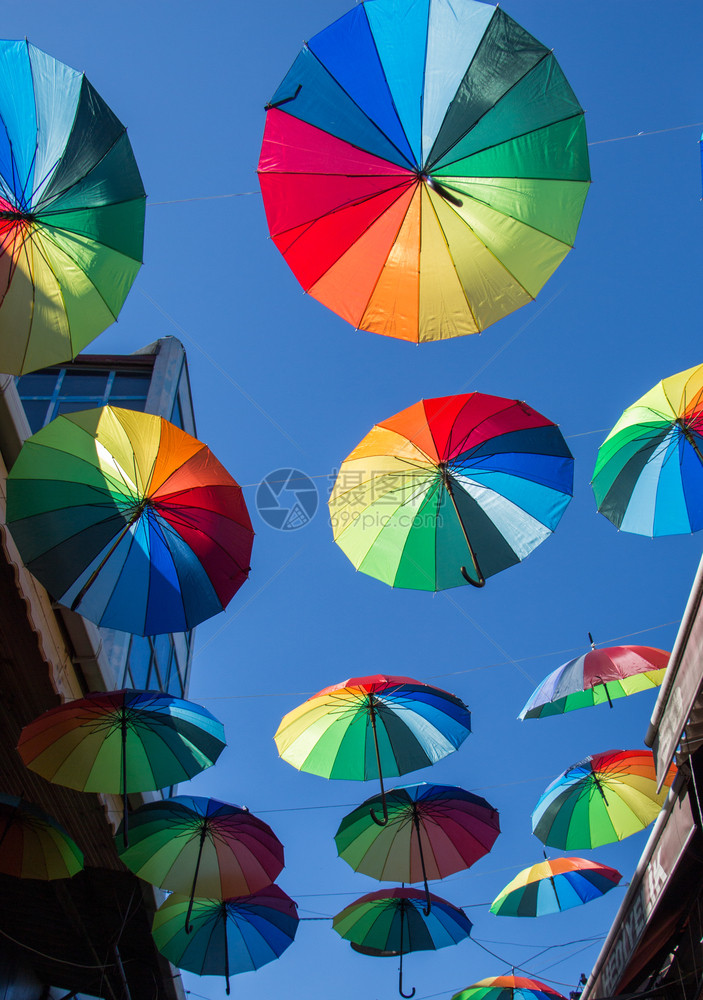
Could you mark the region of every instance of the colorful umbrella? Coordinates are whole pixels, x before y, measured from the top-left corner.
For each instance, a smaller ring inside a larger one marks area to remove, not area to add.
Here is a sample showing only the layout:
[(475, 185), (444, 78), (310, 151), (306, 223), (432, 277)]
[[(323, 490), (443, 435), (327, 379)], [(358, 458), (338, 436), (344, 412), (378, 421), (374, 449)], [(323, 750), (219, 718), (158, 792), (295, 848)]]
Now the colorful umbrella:
[(545, 678), (533, 693), (519, 715), (520, 719), (538, 718), (560, 714), (577, 709), (607, 702), (612, 709), (612, 700), (659, 686), (663, 680), (670, 654), (657, 648), (638, 646), (606, 647), (598, 650), (593, 643), (591, 651), (564, 664)]
[(383, 806), (379, 796), (370, 798), (343, 819), (335, 836), (338, 853), (354, 870), (383, 881), (411, 882), (424, 881), (426, 900), (425, 914), (429, 916), (430, 898), (428, 879), (441, 879), (469, 867), (490, 851), (500, 831), (498, 812), (484, 799), (458, 787), (423, 783), (393, 789), (387, 793), (388, 824), (380, 828), (370, 820), (369, 811), (375, 812)]
[(229, 975), (254, 970), (276, 959), (292, 944), (298, 925), (296, 904), (275, 884), (251, 895), (224, 899), (195, 899), (192, 910), (192, 933), (185, 933), (184, 922), (189, 902), (189, 897), (173, 893), (155, 912), (152, 933), (158, 949), (173, 965), (199, 975), (224, 975), (227, 983), (226, 992), (230, 994)]
[(703, 364), (666, 378), (626, 409), (599, 449), (592, 482), (598, 509), (621, 530), (653, 536), (689, 533), (703, 528)]
[(389, 820), (382, 777), (396, 776), (433, 764), (458, 748), (470, 732), (470, 713), (462, 701), (442, 689), (402, 676), (374, 675), (354, 678), (324, 689), (284, 716), (274, 737), (280, 756), (299, 770), (329, 778), (356, 780), (380, 779), (383, 813), (382, 821), (370, 810), (375, 822), (384, 826)]
[(82, 74), (56, 60), (28, 42), (4, 40), (0, 42), (0, 246), (0, 370), (18, 375), (72, 358), (116, 318), (141, 265), (146, 197), (126, 130)]
[(573, 458), (557, 426), (523, 402), (476, 393), (424, 400), (375, 426), (342, 464), (329, 501), (334, 538), (356, 568), (392, 586), (433, 591), (470, 583), (481, 587), (486, 578), (520, 561), (553, 532), (572, 496)]
[(358, 950), (368, 954), (390, 953), (400, 955), (399, 980), (399, 992), (402, 997), (413, 997), (415, 989), (408, 994), (403, 993), (402, 972), (403, 955), (413, 951), (437, 949), (458, 943), (470, 935), (472, 925), (463, 910), (436, 896), (431, 896), (431, 914), (424, 914), (425, 894), (416, 890), (403, 888), (390, 890), (383, 890), (365, 895), (348, 906), (333, 918), (333, 928)]
[(248, 575), (253, 532), (240, 487), (205, 445), (158, 416), (109, 406), (59, 416), (26, 441), (8, 479), (7, 520), (24, 562), (56, 600), (98, 624), (142, 635), (184, 631), (223, 610)]
[(569, 768), (549, 785), (541, 797), (532, 815), (532, 832), (545, 844), (564, 850), (592, 848), (615, 842), (646, 828), (657, 817), (676, 774), (676, 767), (671, 764), (661, 792), (657, 794), (657, 780), (652, 752), (648, 750), (612, 750), (589, 756)]
[(511, 975), (487, 978), (455, 994), (450, 1000), (566, 1000), (563, 996), (551, 987), (537, 980)]
[(18, 751), (25, 765), (55, 783), (80, 790), (124, 795), (124, 833), (127, 837), (127, 794), (158, 789), (190, 779), (215, 762), (226, 745), (222, 724), (206, 710), (195, 704), (158, 691), (127, 690), (91, 694), (85, 698), (65, 703), (44, 713), (23, 729), (19, 740)]
[(552, 53), (501, 10), (470, 0), (421, 0), (410, 5), (400, 0), (376, 0), (360, 4), (305, 45), (269, 104), (258, 171), (271, 236), (303, 288), (356, 327), (417, 342), (475, 333), (533, 299), (573, 245), (590, 179), (584, 114)]
[[(222, 900), (230, 897), (248, 895), (270, 886), (284, 867), (283, 846), (268, 825), (245, 809), (216, 800), (202, 797), (176, 796), (169, 799), (148, 803), (135, 810), (131, 817), (131, 845), (119, 849), (121, 860), (139, 877), (158, 886), (179, 893), (189, 893), (191, 906), (195, 896)], [(187, 928), (191, 910), (185, 918)]]
[(65, 829), (51, 816), (35, 805), (19, 797), (4, 794), (0, 794), (0, 873), (14, 877), (47, 880), (70, 878), (83, 868), (83, 854)]
[(523, 870), (501, 891), (490, 907), (492, 913), (502, 916), (533, 917), (562, 911), (583, 904), (600, 897), (617, 886), (622, 877), (620, 872), (602, 864), (576, 857), (563, 857), (543, 861)]

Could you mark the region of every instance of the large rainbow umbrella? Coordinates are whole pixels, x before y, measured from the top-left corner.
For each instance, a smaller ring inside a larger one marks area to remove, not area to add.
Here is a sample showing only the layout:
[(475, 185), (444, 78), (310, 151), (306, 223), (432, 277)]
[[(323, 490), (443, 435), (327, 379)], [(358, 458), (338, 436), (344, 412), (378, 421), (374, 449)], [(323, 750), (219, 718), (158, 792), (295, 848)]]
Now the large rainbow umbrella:
[(535, 690), (519, 715), (519, 719), (541, 718), (607, 702), (612, 707), (612, 700), (657, 687), (662, 683), (670, 653), (653, 647), (633, 646), (594, 648), (589, 652), (564, 664), (545, 678)]
[(240, 487), (203, 443), (156, 415), (108, 406), (60, 416), (26, 440), (8, 478), (7, 522), (25, 563), (55, 599), (97, 624), (142, 635), (185, 631), (223, 610), (247, 577), (254, 533)]
[(387, 793), (388, 824), (381, 828), (371, 820), (370, 811), (377, 812), (383, 804), (379, 796), (371, 797), (342, 819), (335, 838), (338, 853), (354, 870), (383, 881), (406, 882), (424, 882), (428, 912), (430, 904), (428, 879), (441, 879), (469, 867), (490, 851), (500, 831), (498, 812), (484, 799), (458, 787), (425, 783), (397, 787)]
[(469, 937), (472, 925), (463, 910), (439, 897), (431, 895), (431, 909), (428, 914), (425, 909), (425, 894), (414, 889), (398, 888), (382, 890), (365, 895), (348, 906), (333, 918), (333, 929), (362, 953), (379, 957), (398, 955), (400, 959), (399, 972), (399, 992), (402, 997), (413, 997), (415, 988), (409, 994), (403, 993), (403, 955), (414, 951), (438, 949), (456, 944)]
[(476, 983), (455, 994), (450, 1000), (565, 1000), (562, 994), (558, 993), (554, 988), (534, 979), (509, 975), (487, 978)]
[(26, 41), (1, 40), (0, 45), (0, 331), (0, 371), (20, 374), (72, 358), (115, 320), (142, 263), (146, 195), (125, 128), (84, 76)]
[(534, 38), (500, 8), (469, 0), (375, 0), (361, 4), (308, 41), (269, 103), (258, 172), (271, 236), (303, 288), (356, 327), (418, 343), (478, 332), (533, 299), (572, 247), (590, 180), (584, 113), (550, 49)]
[(487, 577), (518, 563), (553, 532), (571, 498), (573, 485), (573, 458), (557, 425), (522, 401), (477, 393), (423, 400), (376, 425), (342, 463), (328, 504), (334, 537), (355, 568), (392, 586), (433, 591), (469, 584), (482, 587)]
[(159, 789), (188, 780), (215, 763), (226, 744), (222, 724), (206, 710), (196, 704), (161, 692), (126, 689), (114, 692), (98, 693), (60, 705), (47, 711), (23, 728), (17, 749), (26, 766), (54, 783), (83, 791), (122, 794), (124, 801), (124, 836), (127, 837), (128, 793)]
[(229, 975), (255, 970), (279, 957), (293, 942), (298, 924), (296, 904), (275, 884), (250, 895), (223, 899), (194, 899), (191, 916), (192, 928), (188, 934), (184, 927), (189, 898), (175, 892), (159, 907), (154, 916), (152, 934), (158, 949), (173, 965), (199, 975), (223, 975), (226, 980), (226, 993), (230, 994)]
[(382, 821), (372, 809), (370, 814), (379, 825), (385, 825), (389, 818), (382, 777), (392, 777), (432, 765), (458, 748), (470, 732), (470, 713), (465, 704), (457, 697), (437, 687), (403, 676), (372, 675), (352, 678), (322, 690), (284, 716), (274, 737), (280, 756), (297, 769), (331, 779), (364, 780), (378, 778), (381, 783)]
[(45, 880), (63, 879), (71, 877), (83, 868), (83, 854), (69, 834), (54, 818), (34, 804), (20, 797), (0, 793), (0, 873), (14, 877)]
[[(144, 804), (132, 813), (130, 819), (131, 844), (118, 847), (120, 858), (130, 870), (146, 881), (173, 892), (189, 894), (191, 909), (194, 897), (220, 899), (251, 894), (271, 885), (284, 867), (284, 848), (271, 828), (247, 809), (214, 799), (195, 796), (176, 796)], [(185, 923), (189, 924), (190, 908)]]
[(622, 876), (617, 870), (596, 862), (576, 857), (562, 857), (554, 859), (546, 859), (523, 870), (502, 890), (491, 905), (490, 912), (500, 916), (535, 917), (562, 911), (601, 897), (619, 884)]
[(647, 750), (612, 750), (591, 755), (573, 765), (553, 781), (540, 798), (532, 815), (532, 832), (545, 844), (564, 850), (598, 847), (621, 840), (645, 828), (657, 818), (676, 773), (676, 766), (671, 764), (661, 791), (657, 793), (657, 779), (652, 751)]
[(599, 511), (623, 531), (653, 536), (689, 533), (703, 528), (703, 364), (664, 379), (625, 410), (599, 449), (592, 484)]

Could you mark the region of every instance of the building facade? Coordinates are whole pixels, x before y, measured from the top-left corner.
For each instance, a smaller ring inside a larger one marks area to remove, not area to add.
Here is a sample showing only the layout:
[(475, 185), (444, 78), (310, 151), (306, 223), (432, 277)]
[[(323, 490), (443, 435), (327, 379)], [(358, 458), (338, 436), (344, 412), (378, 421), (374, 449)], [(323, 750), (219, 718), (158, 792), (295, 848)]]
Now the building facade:
[(672, 762), (678, 765), (678, 773), (651, 833), (614, 922), (582, 994), (582, 1000), (599, 1000), (620, 996), (658, 997), (662, 1000), (698, 1000), (703, 992), (703, 819), (701, 810), (703, 781), (703, 559), (700, 564), (644, 742), (652, 748), (660, 787)]
[[(85, 355), (73, 362), (19, 378), (0, 375), (0, 791), (37, 804), (61, 823), (84, 852), (85, 868), (71, 879), (48, 881), (0, 876), (0, 1000), (80, 1000), (81, 996), (120, 1000), (184, 1000), (180, 974), (158, 952), (151, 937), (151, 918), (164, 894), (127, 871), (117, 855), (113, 837), (123, 809), (118, 796), (79, 792), (53, 784), (25, 768), (15, 748), (23, 726), (51, 707), (94, 690), (151, 687), (181, 695), (187, 691), (192, 652), (192, 633), (142, 639), (95, 626), (69, 610), (58, 606), (26, 569), (5, 523), (6, 477), (24, 441), (35, 429), (62, 413), (109, 403), (164, 415), (192, 434), (195, 430), (186, 359), (182, 345), (169, 336), (129, 356)], [(156, 793), (129, 796), (133, 808)]]

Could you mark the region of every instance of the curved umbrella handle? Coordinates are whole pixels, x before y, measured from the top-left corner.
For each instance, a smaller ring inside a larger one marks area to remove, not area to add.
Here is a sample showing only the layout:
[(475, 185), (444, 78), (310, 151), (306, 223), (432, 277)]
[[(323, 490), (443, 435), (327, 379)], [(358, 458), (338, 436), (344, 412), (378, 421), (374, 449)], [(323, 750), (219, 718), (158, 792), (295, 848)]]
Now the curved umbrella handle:
[(402, 905), (401, 910), (400, 943), (399, 981), (398, 987), (400, 996), (408, 1000), (414, 996), (416, 991), (414, 987), (410, 993), (403, 993), (403, 920), (405, 912)]
[(376, 727), (376, 714), (372, 694), (369, 700), (369, 710), (375, 749), (377, 768), (379, 776), (380, 785), (383, 810), (383, 819), (379, 819), (376, 815), (373, 809), (370, 809), (370, 815), (374, 823), (380, 826), (385, 826), (388, 822), (388, 813), (381, 766), (380, 755)]
[(484, 587), (486, 582), (477, 562), (474, 564), (478, 575), (478, 580), (472, 579), (464, 566), (460, 566), (460, 571), (465, 580), (474, 587), (479, 588)]

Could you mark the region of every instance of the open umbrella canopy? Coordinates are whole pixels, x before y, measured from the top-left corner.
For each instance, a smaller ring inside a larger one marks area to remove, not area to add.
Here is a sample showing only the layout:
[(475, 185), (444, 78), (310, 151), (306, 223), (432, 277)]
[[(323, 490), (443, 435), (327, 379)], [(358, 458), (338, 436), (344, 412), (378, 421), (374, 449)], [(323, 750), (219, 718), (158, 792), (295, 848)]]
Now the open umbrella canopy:
[(271, 885), (253, 894), (225, 899), (194, 899), (191, 916), (192, 930), (187, 934), (184, 925), (190, 899), (186, 896), (174, 893), (159, 907), (154, 916), (152, 932), (157, 947), (173, 965), (200, 975), (220, 975), (225, 976), (229, 995), (229, 975), (255, 970), (278, 958), (292, 943), (297, 930), (298, 918), (296, 905), (277, 885)]
[(402, 989), (402, 956), (410, 952), (424, 950), (435, 950), (459, 943), (470, 935), (472, 925), (463, 910), (434, 895), (430, 895), (431, 909), (428, 914), (425, 909), (425, 894), (412, 889), (398, 888), (382, 890), (365, 895), (345, 908), (333, 918), (333, 929), (362, 953), (382, 957), (386, 954), (400, 955), (399, 991), (402, 996), (413, 997), (415, 990), (406, 995)]
[(573, 458), (557, 426), (522, 401), (475, 393), (423, 400), (376, 425), (342, 463), (329, 502), (334, 539), (356, 568), (392, 586), (433, 591), (469, 584), (482, 586), (486, 578), (518, 563), (553, 532), (573, 494)]
[(576, 857), (562, 857), (555, 859), (547, 859), (521, 871), (499, 894), (490, 906), (491, 913), (501, 916), (533, 917), (562, 911), (600, 897), (618, 885), (622, 877), (620, 872), (603, 864)]
[(693, 532), (703, 528), (703, 364), (664, 379), (625, 410), (599, 449), (592, 484), (599, 511), (622, 530), (645, 535), (658, 536)]
[(119, 830), (117, 837), (120, 857), (127, 867), (145, 881), (177, 893), (190, 893), (191, 905), (195, 896), (218, 899), (251, 894), (270, 885), (285, 867), (283, 846), (269, 826), (246, 809), (210, 798), (186, 796), (175, 796), (169, 799), (144, 804), (130, 815), (130, 846), (120, 845)]
[(565, 998), (552, 987), (537, 980), (520, 976), (506, 975), (495, 977), (486, 978), (455, 994), (450, 1000), (565, 1000)]
[(125, 689), (120, 691), (92, 694), (50, 709), (22, 729), (17, 749), (25, 765), (55, 783), (80, 790), (119, 794), (160, 789), (189, 779), (216, 762), (225, 745), (223, 725), (203, 707), (161, 692)]
[(545, 678), (535, 690), (519, 715), (520, 719), (541, 718), (607, 702), (612, 705), (612, 700), (657, 687), (662, 683), (670, 653), (653, 647), (626, 646), (598, 648), (593, 647), (591, 651), (564, 664)]
[(358, 6), (307, 42), (269, 103), (259, 167), (261, 187), (271, 236), (304, 289), (358, 328), (417, 342), (475, 333), (533, 299), (573, 245), (590, 178), (583, 112), (552, 52), (498, 8), (467, 0), (421, 0), (409, 6), (396, 0), (375, 0)]
[(83, 854), (66, 830), (51, 816), (37, 806), (20, 797), (0, 793), (0, 873), (14, 877), (47, 880), (70, 878), (83, 868)]
[(377, 812), (383, 807), (379, 795), (368, 799), (343, 819), (335, 836), (338, 853), (354, 870), (383, 881), (410, 882), (425, 881), (426, 897), (429, 903), (427, 880), (439, 879), (468, 868), (490, 851), (500, 831), (498, 813), (486, 800), (458, 787), (422, 783), (393, 789), (387, 793), (388, 823), (381, 828), (371, 820), (370, 810)]
[(671, 764), (661, 791), (657, 794), (657, 779), (652, 752), (648, 750), (613, 750), (591, 755), (573, 765), (553, 781), (540, 798), (532, 815), (532, 832), (545, 844), (564, 850), (596, 847), (615, 842), (646, 828), (657, 817), (676, 774), (676, 766)]
[(382, 777), (392, 777), (431, 765), (457, 749), (470, 732), (470, 713), (463, 701), (441, 689), (403, 676), (374, 675), (352, 678), (324, 689), (284, 716), (274, 737), (281, 757), (298, 769), (328, 778), (355, 780), (380, 779), (384, 817), (388, 821)]
[(204, 444), (159, 416), (108, 406), (60, 416), (26, 440), (8, 478), (7, 522), (26, 565), (56, 600), (98, 624), (142, 635), (185, 631), (223, 610), (247, 577), (254, 533), (240, 487)]
[(125, 128), (83, 75), (25, 41), (0, 40), (0, 243), (0, 371), (21, 374), (72, 358), (115, 320), (140, 267), (143, 248), (145, 193)]

